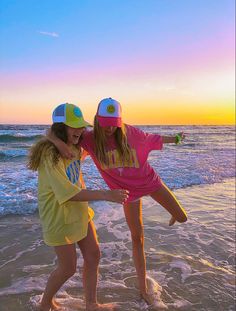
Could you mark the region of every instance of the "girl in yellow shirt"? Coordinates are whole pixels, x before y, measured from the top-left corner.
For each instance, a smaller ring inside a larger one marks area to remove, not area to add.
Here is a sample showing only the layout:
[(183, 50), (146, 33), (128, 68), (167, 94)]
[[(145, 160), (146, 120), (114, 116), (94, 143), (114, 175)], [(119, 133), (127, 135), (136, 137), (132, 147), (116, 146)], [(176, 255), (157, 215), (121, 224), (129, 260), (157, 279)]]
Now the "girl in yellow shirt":
[(61, 287), (76, 271), (76, 264), (77, 260), (76, 251), (76, 244), (78, 245), (82, 253), (84, 260), (84, 271), (83, 275), (86, 306), (86, 310), (114, 310), (114, 304), (104, 304), (102, 305), (97, 303), (97, 290), (98, 267), (100, 256), (100, 252), (95, 229), (92, 219), (94, 214), (93, 210), (89, 207), (87, 201), (94, 200), (104, 200), (123, 203), (128, 199), (128, 191), (124, 190), (86, 190), (83, 186), (82, 177), (80, 169), (81, 159), (81, 151), (74, 147), (80, 142), (81, 135), (86, 127), (89, 125), (84, 119), (81, 110), (77, 107), (71, 104), (66, 103), (56, 107), (53, 113), (53, 123), (51, 127), (52, 133), (59, 138), (64, 141), (75, 155), (73, 159), (63, 159), (53, 144), (46, 139), (43, 139), (35, 144), (31, 149), (29, 157), (28, 167), (33, 170), (38, 171), (38, 202), (39, 214), (42, 226), (44, 240), (47, 245), (53, 246), (57, 257), (58, 265), (49, 277), (40, 306), (40, 311), (48, 311), (59, 308), (54, 298), (55, 294)]

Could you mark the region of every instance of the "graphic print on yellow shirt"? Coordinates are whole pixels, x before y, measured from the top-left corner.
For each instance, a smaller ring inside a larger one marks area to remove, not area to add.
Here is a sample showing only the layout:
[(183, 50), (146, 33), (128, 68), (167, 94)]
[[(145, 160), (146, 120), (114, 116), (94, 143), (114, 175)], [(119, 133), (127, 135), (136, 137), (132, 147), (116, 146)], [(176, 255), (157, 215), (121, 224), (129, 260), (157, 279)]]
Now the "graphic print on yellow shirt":
[(108, 165), (102, 164), (102, 169), (107, 169), (122, 168), (127, 167), (134, 168), (138, 168), (140, 167), (135, 149), (131, 149), (131, 152), (132, 156), (130, 160), (125, 159), (125, 162), (121, 157), (121, 156), (118, 151), (119, 150), (114, 149), (107, 152), (106, 153), (108, 160)]
[(80, 173), (80, 160), (76, 160), (74, 161), (67, 166), (66, 170), (66, 174), (69, 180), (74, 184), (75, 184), (79, 181)]

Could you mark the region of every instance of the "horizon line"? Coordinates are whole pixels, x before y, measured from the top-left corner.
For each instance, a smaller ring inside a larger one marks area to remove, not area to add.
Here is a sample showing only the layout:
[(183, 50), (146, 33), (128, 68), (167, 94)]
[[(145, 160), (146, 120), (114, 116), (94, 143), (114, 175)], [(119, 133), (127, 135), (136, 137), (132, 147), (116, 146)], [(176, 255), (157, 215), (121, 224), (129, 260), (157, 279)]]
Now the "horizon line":
[[(135, 124), (125, 123), (124, 121), (124, 125), (125, 124), (136, 126), (236, 126), (236, 123), (222, 124)], [(31, 126), (29, 125), (36, 126), (50, 126), (53, 124), (39, 123), (0, 123), (0, 125), (20, 125), (18, 126), (22, 125)]]

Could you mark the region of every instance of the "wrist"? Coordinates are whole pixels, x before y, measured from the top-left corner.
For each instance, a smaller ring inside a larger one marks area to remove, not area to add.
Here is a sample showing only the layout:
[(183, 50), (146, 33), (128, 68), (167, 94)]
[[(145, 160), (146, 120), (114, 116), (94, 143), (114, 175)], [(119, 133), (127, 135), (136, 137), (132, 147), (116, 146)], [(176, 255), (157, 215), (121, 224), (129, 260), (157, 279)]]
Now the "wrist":
[(178, 134), (176, 134), (175, 137), (175, 143), (176, 145), (181, 143), (182, 139), (182, 137)]

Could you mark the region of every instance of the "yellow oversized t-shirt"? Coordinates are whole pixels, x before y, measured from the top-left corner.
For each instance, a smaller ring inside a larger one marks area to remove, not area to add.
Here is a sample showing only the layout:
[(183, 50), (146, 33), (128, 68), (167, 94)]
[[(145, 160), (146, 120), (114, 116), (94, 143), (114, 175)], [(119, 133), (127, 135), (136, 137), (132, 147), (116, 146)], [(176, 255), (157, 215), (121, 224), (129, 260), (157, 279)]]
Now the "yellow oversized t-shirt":
[(49, 150), (43, 154), (44, 155), (38, 170), (38, 201), (39, 213), (43, 230), (43, 235), (45, 243), (50, 246), (56, 246), (70, 244), (77, 242), (86, 237), (88, 226), (88, 222), (93, 218), (94, 214), (93, 210), (88, 207), (88, 202), (70, 201), (70, 199), (82, 189), (81, 180), (80, 163), (80, 159), (78, 158), (72, 160), (60, 158), (58, 162), (55, 166), (52, 165), (51, 156)]

